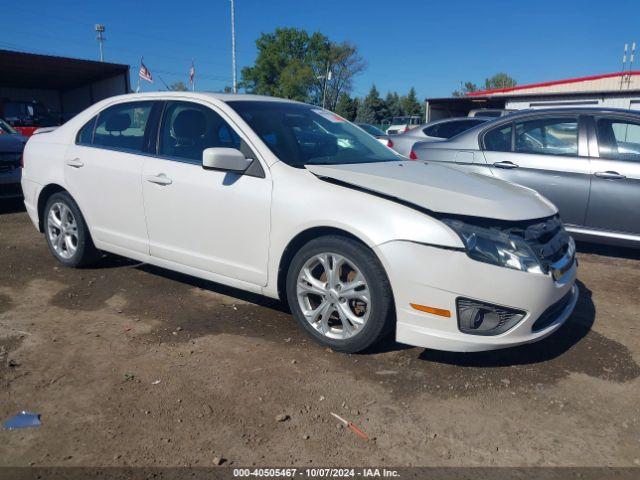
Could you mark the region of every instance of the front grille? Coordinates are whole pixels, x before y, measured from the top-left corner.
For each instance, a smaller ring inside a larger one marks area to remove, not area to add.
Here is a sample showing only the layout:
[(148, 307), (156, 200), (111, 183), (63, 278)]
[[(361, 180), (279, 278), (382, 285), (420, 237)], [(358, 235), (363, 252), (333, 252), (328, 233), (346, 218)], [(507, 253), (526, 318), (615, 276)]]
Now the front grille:
[(398, 130), (388, 130), (387, 133), (389, 135), (393, 134), (397, 134), (398, 132)]
[(544, 329), (550, 325), (559, 317), (570, 302), (571, 303), (573, 291), (571, 290), (558, 301), (546, 309), (534, 323), (532, 327), (532, 332), (534, 333)]

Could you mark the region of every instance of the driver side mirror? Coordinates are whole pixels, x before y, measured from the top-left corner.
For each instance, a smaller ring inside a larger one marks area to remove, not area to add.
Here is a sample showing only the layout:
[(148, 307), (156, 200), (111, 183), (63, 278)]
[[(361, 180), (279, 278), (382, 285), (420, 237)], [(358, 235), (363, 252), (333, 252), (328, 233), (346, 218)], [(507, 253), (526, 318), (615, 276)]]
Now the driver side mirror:
[(217, 147), (215, 148), (208, 148), (203, 151), (202, 164), (203, 168), (206, 169), (226, 171), (240, 173), (245, 171), (253, 161), (253, 159), (247, 159), (241, 151), (233, 148), (223, 148)]

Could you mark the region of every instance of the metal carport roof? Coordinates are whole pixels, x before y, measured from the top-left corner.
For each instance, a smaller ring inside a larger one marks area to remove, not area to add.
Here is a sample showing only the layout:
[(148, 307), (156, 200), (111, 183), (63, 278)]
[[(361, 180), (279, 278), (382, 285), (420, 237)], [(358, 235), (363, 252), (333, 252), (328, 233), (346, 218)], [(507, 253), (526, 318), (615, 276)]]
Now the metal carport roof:
[(0, 49), (0, 86), (5, 87), (64, 90), (76, 88), (82, 85), (121, 74), (125, 74), (128, 83), (129, 66), (125, 65), (63, 57), (35, 54)]

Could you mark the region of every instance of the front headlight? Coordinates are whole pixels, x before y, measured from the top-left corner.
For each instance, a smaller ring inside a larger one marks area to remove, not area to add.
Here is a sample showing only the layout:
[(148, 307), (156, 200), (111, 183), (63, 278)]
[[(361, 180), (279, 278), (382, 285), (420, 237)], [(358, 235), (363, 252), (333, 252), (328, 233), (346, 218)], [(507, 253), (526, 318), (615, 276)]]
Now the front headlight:
[(468, 256), (479, 261), (513, 269), (535, 273), (544, 273), (539, 260), (532, 249), (524, 240), (498, 228), (484, 227), (467, 223), (457, 219), (445, 219), (441, 220), (455, 231), (461, 238), (465, 246)]

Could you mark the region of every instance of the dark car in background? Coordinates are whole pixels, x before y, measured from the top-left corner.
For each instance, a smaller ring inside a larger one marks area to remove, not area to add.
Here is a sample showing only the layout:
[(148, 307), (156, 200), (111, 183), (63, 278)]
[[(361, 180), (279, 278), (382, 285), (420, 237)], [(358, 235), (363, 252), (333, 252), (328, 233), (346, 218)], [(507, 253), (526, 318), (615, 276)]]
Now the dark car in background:
[(41, 102), (37, 101), (14, 101), (6, 99), (0, 99), (0, 116), (16, 130), (23, 135), (28, 137), (32, 135), (38, 128), (59, 126), (62, 122), (60, 116), (53, 113)]
[(20, 184), (21, 178), (21, 159), (24, 148), (27, 141), (26, 137), (20, 134), (6, 122), (0, 118), (0, 198), (9, 198), (22, 196), (22, 192)]
[(553, 108), (514, 113), (481, 125), (445, 141), (415, 144), (412, 152), (418, 160), (445, 164), (464, 171), (484, 174), (534, 189), (556, 205), (566, 227), (576, 238), (601, 243), (617, 244), (640, 247), (640, 113), (628, 110), (597, 108)]

